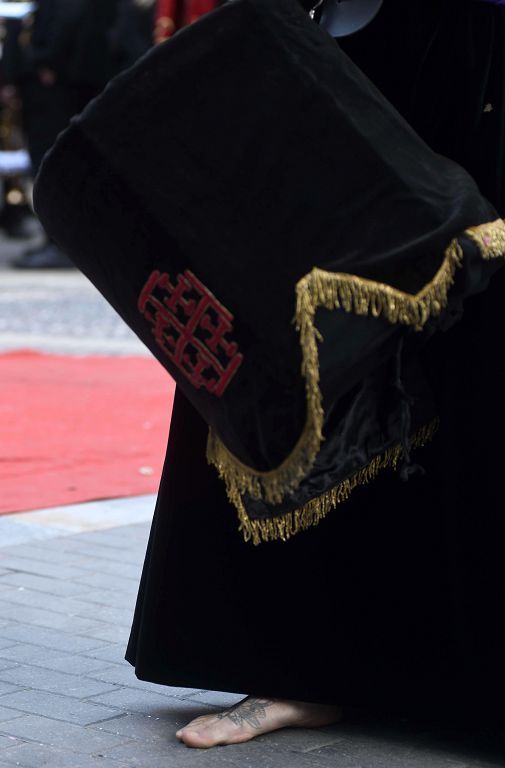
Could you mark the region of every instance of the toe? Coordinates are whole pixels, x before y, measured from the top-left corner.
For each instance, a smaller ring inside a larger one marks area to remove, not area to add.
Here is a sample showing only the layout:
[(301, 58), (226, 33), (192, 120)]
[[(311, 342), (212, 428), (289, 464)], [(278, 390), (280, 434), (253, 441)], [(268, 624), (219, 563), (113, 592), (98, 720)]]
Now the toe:
[(219, 743), (214, 739), (204, 732), (201, 732), (192, 728), (185, 728), (187, 729), (182, 729), (180, 739), (187, 747), (205, 749), (215, 746)]

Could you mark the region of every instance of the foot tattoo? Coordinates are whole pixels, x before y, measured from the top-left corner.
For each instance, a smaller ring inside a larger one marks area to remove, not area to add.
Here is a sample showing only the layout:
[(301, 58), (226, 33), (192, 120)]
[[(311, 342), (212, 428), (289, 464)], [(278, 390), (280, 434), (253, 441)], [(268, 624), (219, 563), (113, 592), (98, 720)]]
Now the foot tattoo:
[(215, 716), (220, 720), (227, 718), (235, 725), (240, 727), (246, 724), (252, 728), (259, 730), (267, 717), (267, 709), (275, 705), (272, 700), (250, 697), (237, 704), (228, 710)]

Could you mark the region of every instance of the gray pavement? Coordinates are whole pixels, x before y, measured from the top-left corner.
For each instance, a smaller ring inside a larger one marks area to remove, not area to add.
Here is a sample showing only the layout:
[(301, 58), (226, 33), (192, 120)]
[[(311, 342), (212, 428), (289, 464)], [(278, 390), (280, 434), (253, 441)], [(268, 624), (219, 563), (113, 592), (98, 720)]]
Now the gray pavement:
[(145, 347), (120, 319), (115, 312), (81, 273), (74, 269), (54, 270), (32, 270), (26, 271), (9, 269), (9, 263), (26, 248), (40, 242), (40, 235), (34, 237), (32, 241), (10, 241), (0, 234), (0, 352), (29, 347), (52, 353), (70, 354), (141, 355), (148, 354)]
[[(285, 730), (260, 738), (248, 744), (205, 751), (191, 750), (176, 742), (175, 729), (199, 714), (217, 711), (238, 701), (238, 694), (159, 686), (139, 681), (124, 656), (155, 498), (149, 497), (105, 501), (0, 517), (0, 768), (99, 768), (158, 768), (232, 766), (259, 768), (490, 768), (505, 765), (505, 752), (501, 734), (449, 732), (426, 724), (349, 713), (341, 725), (315, 730)], [(7, 263), (24, 245), (0, 239), (0, 351), (25, 347), (64, 353), (144, 354), (143, 348), (83, 277), (74, 271), (26, 273), (8, 270)], [(212, 628), (201, 625), (201, 644)]]

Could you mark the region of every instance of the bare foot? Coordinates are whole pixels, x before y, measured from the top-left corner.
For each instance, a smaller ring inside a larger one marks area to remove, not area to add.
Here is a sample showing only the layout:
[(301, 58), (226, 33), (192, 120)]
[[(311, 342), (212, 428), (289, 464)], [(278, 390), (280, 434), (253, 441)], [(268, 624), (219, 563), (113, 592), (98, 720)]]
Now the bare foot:
[(197, 718), (176, 733), (177, 738), (190, 748), (208, 748), (219, 745), (227, 745), (245, 742), (257, 736), (285, 727), (295, 727), (316, 728), (339, 721), (342, 715), (342, 707), (276, 699), (268, 699), (248, 697), (229, 710), (216, 714), (208, 715)]

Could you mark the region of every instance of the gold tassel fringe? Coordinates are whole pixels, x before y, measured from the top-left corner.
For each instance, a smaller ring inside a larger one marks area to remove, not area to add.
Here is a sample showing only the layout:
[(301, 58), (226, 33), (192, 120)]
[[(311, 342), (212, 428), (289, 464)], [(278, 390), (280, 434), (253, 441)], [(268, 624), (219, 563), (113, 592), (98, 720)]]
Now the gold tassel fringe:
[[(289, 456), (277, 467), (268, 471), (259, 471), (243, 463), (232, 454), (213, 430), (208, 431), (207, 461), (214, 466), (225, 483), (229, 499), (238, 510), (243, 534), (255, 542), (289, 538), (294, 533), (316, 524), (333, 506), (346, 498), (354, 487), (368, 481), (362, 479), (367, 472), (374, 476), (379, 469), (394, 462), (392, 456), (384, 456), (333, 491), (324, 502), (320, 500), (292, 513), (291, 517), (264, 521), (250, 521), (243, 506), (242, 497), (245, 493), (272, 504), (280, 503), (288, 494), (294, 491), (313, 466), (323, 439), (324, 414), (320, 387), (318, 342), (322, 340), (315, 324), (316, 309), (323, 307), (329, 310), (339, 309), (362, 316), (382, 317), (390, 323), (406, 325), (420, 332), (431, 317), (437, 317), (447, 305), (449, 291), (454, 282), (456, 271), (463, 263), (463, 251), (458, 239), (454, 239), (447, 248), (442, 264), (433, 279), (418, 294), (410, 294), (386, 284), (344, 273), (333, 273), (315, 268), (298, 282), (296, 289), (296, 326), (299, 333), (303, 359), (302, 370), (306, 385), (307, 415), (303, 432)], [(484, 259), (490, 259), (505, 255), (505, 221), (499, 220), (466, 230), (464, 234), (477, 243)]]
[(217, 469), (219, 476), (226, 483), (228, 495), (236, 507), (241, 496), (247, 492), (253, 499), (263, 499), (272, 504), (280, 503), (287, 493), (295, 489), (311, 469), (318, 453), (323, 439), (322, 430), (324, 417), (318, 386), (315, 395), (310, 397), (307, 410), (307, 417), (304, 429), (295, 447), (284, 462), (274, 469), (269, 471), (256, 470), (244, 464), (229, 451), (213, 429), (209, 429), (207, 445), (207, 461)]
[(503, 257), (505, 253), (505, 221), (498, 219), (497, 221), (468, 229), (465, 234), (478, 245), (483, 259), (488, 260)]
[(454, 239), (446, 251), (445, 257), (441, 266), (434, 278), (417, 294), (410, 294), (383, 283), (344, 273), (330, 273), (316, 267), (299, 282), (296, 289), (297, 295), (297, 327), (303, 329), (307, 321), (311, 322), (317, 308), (323, 307), (329, 310), (338, 309), (361, 316), (382, 317), (392, 324), (401, 324), (413, 327), (417, 331), (421, 331), (431, 317), (437, 317), (447, 304), (449, 290), (453, 283), (456, 271), (462, 264), (463, 252), (458, 240)]
[[(382, 469), (389, 468), (396, 469), (403, 455), (402, 446), (395, 446), (375, 458), (367, 465), (322, 495), (310, 501), (301, 508), (276, 517), (263, 520), (250, 519), (240, 498), (238, 508), (240, 529), (246, 542), (252, 541), (254, 545), (278, 540), (286, 541), (295, 535), (318, 524), (339, 504), (347, 500), (355, 488), (367, 484), (376, 478)], [(413, 449), (421, 447), (432, 439), (438, 428), (439, 422), (438, 418), (420, 429), (411, 439), (410, 444)]]

